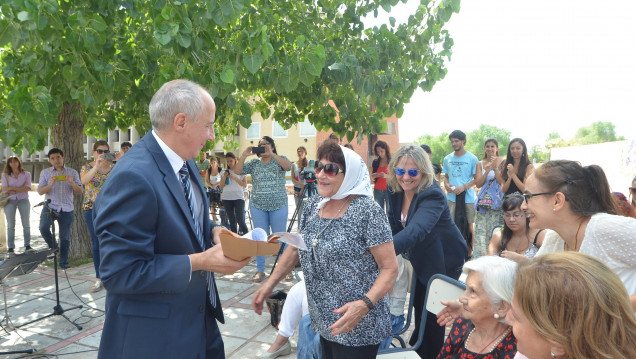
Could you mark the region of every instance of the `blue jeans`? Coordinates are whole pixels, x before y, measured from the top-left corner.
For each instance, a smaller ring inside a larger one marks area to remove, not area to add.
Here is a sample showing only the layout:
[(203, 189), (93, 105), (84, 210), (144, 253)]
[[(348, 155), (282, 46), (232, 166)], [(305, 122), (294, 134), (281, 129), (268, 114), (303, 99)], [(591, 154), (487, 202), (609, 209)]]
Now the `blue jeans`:
[(15, 248), (15, 221), (16, 209), (20, 211), (21, 222), (23, 227), (24, 241), (24, 246), (30, 246), (30, 203), (28, 198), (24, 199), (18, 200), (9, 200), (4, 209), (7, 222), (7, 234), (8, 248)]
[(93, 210), (92, 209), (88, 210), (85, 210), (84, 213), (85, 220), (90, 234), (92, 245), (92, 254), (94, 265), (95, 270), (96, 278), (100, 279), (99, 268), (100, 262), (99, 243), (98, 239), (95, 233), (93, 219)]
[(391, 212), (390, 204), (389, 199), (389, 194), (388, 190), (380, 190), (374, 189), (374, 197), (375, 201), (379, 204), (382, 209), (385, 210), (387, 214), (390, 214)]
[[(260, 228), (264, 230), (268, 233), (285, 232), (286, 228), (288, 213), (288, 205), (286, 205), (282, 208), (274, 211), (265, 211), (254, 208), (250, 203), (250, 211), (255, 228)], [(257, 271), (264, 271), (265, 267), (265, 256), (257, 256)]]
[[(398, 316), (391, 314), (391, 318), (392, 334), (394, 335), (398, 333), (402, 328), (404, 324), (405, 320), (405, 318), (403, 314)], [(393, 339), (393, 335), (382, 340), (380, 344), (380, 349), (384, 349), (389, 348), (390, 345)]]
[(298, 359), (322, 359), (322, 354), (320, 342), (320, 335), (313, 331), (313, 330), (309, 313), (301, 318), (298, 328), (297, 358)]
[(70, 229), (71, 225), (74, 220), (74, 212), (59, 212), (51, 211), (49, 207), (44, 206), (41, 213), (40, 220), (40, 232), (45, 241), (50, 248), (57, 248), (57, 244), (52, 236), (51, 229), (51, 219), (48, 212), (53, 212), (55, 221), (57, 218), (59, 231), (60, 249), (60, 266), (64, 267), (68, 266), (68, 255), (70, 244)]

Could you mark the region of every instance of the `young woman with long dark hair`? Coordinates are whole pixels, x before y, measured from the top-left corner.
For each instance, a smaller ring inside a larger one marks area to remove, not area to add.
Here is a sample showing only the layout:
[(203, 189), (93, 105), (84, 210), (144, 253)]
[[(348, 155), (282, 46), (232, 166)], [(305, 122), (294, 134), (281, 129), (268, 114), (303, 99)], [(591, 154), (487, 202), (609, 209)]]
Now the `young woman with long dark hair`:
[(535, 167), (529, 162), (527, 147), (523, 139), (519, 138), (515, 138), (510, 141), (508, 148), (506, 160), (500, 168), (504, 182), (502, 185), (502, 190), (505, 194), (509, 194), (517, 192), (523, 192), (525, 188), (524, 182), (533, 171)]

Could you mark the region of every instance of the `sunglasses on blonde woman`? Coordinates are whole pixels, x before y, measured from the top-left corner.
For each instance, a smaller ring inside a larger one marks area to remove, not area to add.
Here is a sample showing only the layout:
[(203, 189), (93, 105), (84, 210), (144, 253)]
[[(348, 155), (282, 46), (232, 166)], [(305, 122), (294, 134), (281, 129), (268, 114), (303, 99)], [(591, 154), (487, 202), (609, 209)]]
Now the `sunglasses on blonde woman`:
[(400, 176), (404, 176), (407, 172), (410, 177), (416, 177), (419, 173), (420, 172), (416, 169), (409, 169), (408, 171), (403, 168), (395, 168), (395, 171), (396, 175)]
[(324, 169), (326, 175), (327, 175), (331, 177), (335, 177), (340, 172), (344, 174), (345, 172), (344, 170), (340, 169), (337, 165), (332, 163), (326, 164), (319, 162), (315, 169), (316, 174), (320, 174)]

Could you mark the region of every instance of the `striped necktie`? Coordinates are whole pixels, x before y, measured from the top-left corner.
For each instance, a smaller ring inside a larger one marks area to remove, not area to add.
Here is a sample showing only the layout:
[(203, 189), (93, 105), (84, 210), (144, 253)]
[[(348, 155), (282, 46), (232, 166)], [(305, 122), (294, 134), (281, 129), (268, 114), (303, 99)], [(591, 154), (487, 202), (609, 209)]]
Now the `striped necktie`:
[[(194, 207), (194, 203), (192, 198), (193, 194), (191, 187), (190, 177), (188, 169), (185, 162), (179, 172), (180, 179), (183, 186), (185, 197), (193, 219), (196, 232), (197, 239), (203, 251), (205, 251), (206, 247), (204, 241), (201, 231), (202, 230)], [(213, 307), (216, 307), (215, 285), (211, 272), (206, 272), (207, 288), (209, 292), (209, 299)]]

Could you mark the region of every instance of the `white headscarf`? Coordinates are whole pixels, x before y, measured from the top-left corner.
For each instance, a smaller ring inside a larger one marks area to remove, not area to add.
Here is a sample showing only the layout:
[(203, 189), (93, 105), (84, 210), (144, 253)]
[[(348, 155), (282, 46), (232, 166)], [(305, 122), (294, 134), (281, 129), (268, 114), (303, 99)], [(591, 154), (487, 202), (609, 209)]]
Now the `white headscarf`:
[(339, 189), (332, 197), (326, 197), (318, 203), (318, 209), (322, 208), (330, 199), (342, 199), (350, 195), (359, 195), (373, 197), (373, 193), (367, 166), (361, 157), (355, 152), (346, 147), (340, 146), (345, 158), (345, 165), (346, 167), (344, 179)]

